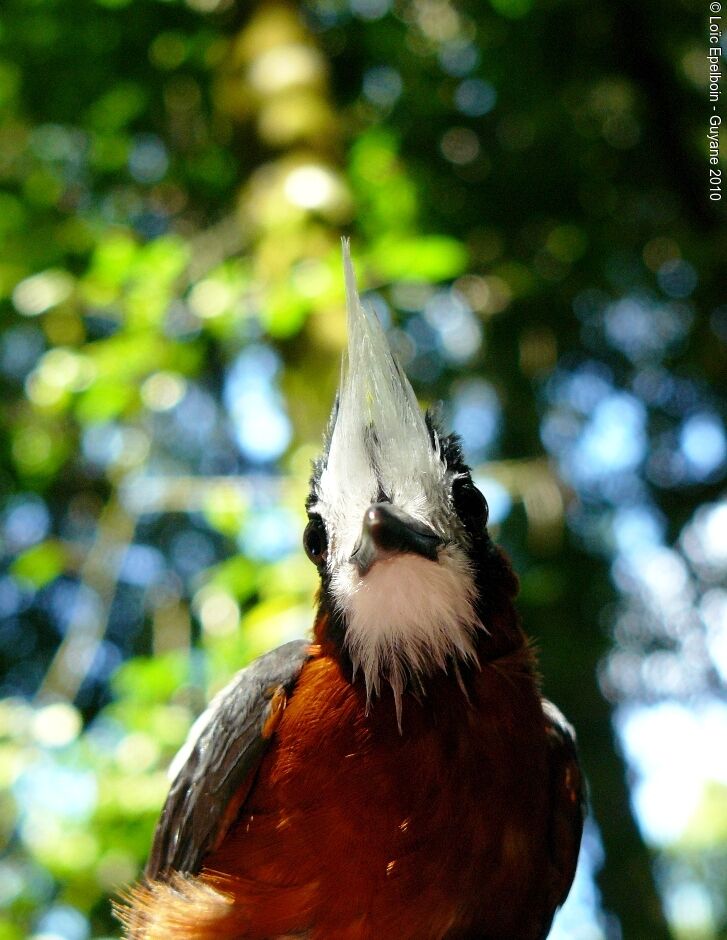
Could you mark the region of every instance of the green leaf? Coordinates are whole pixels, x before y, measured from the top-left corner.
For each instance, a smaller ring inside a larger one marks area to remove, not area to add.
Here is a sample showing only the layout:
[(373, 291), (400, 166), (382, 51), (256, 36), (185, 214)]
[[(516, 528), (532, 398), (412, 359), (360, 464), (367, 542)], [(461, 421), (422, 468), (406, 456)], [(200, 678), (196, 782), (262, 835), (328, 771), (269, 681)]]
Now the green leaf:
[(415, 280), (434, 283), (455, 278), (466, 269), (468, 261), (467, 250), (461, 242), (445, 236), (432, 235), (416, 237), (384, 237), (375, 244), (367, 258), (378, 276), (386, 281)]
[(188, 263), (190, 251), (189, 247), (184, 240), (176, 236), (165, 236), (156, 239), (139, 250), (131, 274), (135, 279), (169, 283), (180, 275)]
[(239, 601), (244, 601), (254, 594), (257, 588), (257, 568), (255, 564), (243, 556), (237, 555), (209, 569), (205, 577), (205, 583), (214, 585), (226, 590)]
[(121, 381), (103, 380), (97, 382), (86, 391), (81, 394), (75, 406), (75, 413), (79, 421), (84, 424), (108, 421), (123, 413), (137, 396), (137, 389), (133, 386)]
[(151, 658), (140, 657), (127, 661), (116, 672), (112, 684), (117, 695), (123, 698), (130, 698), (137, 704), (149, 705), (159, 703), (166, 703), (178, 689), (189, 677), (189, 661), (186, 653), (175, 652)]
[(298, 333), (302, 327), (310, 310), (310, 302), (304, 298), (289, 284), (283, 283), (274, 288), (267, 296), (266, 303), (261, 313), (261, 318), (269, 335), (278, 339), (288, 338)]
[(6, 919), (5, 916), (0, 916), (0, 940), (23, 940), (25, 933), (20, 925), (15, 924), (11, 918)]
[(233, 538), (239, 533), (245, 517), (247, 508), (247, 501), (238, 487), (221, 485), (215, 487), (205, 500), (203, 511), (205, 517), (210, 524), (219, 531)]
[(89, 112), (89, 120), (92, 126), (102, 130), (115, 131), (125, 127), (144, 110), (147, 100), (147, 94), (142, 87), (135, 83), (125, 82), (119, 84), (95, 101)]
[(66, 564), (66, 555), (62, 544), (55, 540), (47, 540), (25, 551), (14, 560), (10, 567), (11, 572), (15, 577), (31, 584), (36, 588), (42, 587), (50, 582), (63, 572)]
[(350, 176), (360, 208), (359, 215), (361, 228), (373, 237), (380, 232), (410, 231), (415, 224), (418, 213), (418, 198), (417, 189), (399, 156), (400, 143), (395, 134), (377, 127), (360, 136), (351, 149)]

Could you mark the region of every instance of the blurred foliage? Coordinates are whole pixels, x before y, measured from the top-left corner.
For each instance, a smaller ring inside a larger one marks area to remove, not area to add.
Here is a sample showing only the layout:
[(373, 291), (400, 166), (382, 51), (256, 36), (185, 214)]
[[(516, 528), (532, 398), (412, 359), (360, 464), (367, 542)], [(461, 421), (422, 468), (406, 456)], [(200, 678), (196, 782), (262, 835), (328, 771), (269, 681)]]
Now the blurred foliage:
[(526, 626), (540, 641), (547, 691), (577, 724), (595, 813), (579, 886), (552, 935), (575, 940), (727, 937), (726, 728), (727, 626), (724, 380), (727, 326), (725, 213), (706, 194), (706, 10), (694, 0), (663, 4), (526, 0), (315, 0), (234, 4), (229, 0), (6, 0), (0, 31), (0, 771), (0, 939), (79, 940), (116, 934), (107, 898), (137, 875), (166, 786), (164, 770), (207, 698), (247, 660), (310, 627), (315, 577), (298, 547), (306, 478), (335, 388), (344, 336), (338, 236), (351, 231), (360, 277), (424, 403), (445, 399), (445, 419), (459, 432), (490, 503), (493, 530), (515, 558)]

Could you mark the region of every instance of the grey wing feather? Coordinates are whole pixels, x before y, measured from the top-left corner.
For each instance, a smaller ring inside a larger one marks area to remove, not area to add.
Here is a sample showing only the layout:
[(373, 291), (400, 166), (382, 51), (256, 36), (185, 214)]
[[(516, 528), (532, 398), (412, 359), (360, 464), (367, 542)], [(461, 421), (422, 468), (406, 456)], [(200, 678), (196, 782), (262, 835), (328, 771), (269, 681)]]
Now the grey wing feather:
[(288, 643), (259, 658), (241, 672), (219, 693), (193, 728), (187, 743), (180, 753), (183, 759), (176, 773), (159, 820), (145, 874), (148, 881), (163, 877), (173, 871), (195, 874), (200, 870), (205, 856), (218, 845), (232, 821), (230, 810), (243, 792), (243, 799), (269, 743), (263, 735), (263, 728), (270, 714), (270, 701), (276, 689), (282, 686), (287, 693), (291, 691), (308, 656), (309, 642), (301, 640)]
[(543, 702), (548, 748), (549, 784), (551, 805), (550, 824), (548, 835), (550, 863), (548, 881), (548, 897), (541, 938), (547, 938), (555, 912), (565, 901), (575, 876), (586, 810), (586, 789), (578, 759), (575, 732), (556, 706), (544, 698)]

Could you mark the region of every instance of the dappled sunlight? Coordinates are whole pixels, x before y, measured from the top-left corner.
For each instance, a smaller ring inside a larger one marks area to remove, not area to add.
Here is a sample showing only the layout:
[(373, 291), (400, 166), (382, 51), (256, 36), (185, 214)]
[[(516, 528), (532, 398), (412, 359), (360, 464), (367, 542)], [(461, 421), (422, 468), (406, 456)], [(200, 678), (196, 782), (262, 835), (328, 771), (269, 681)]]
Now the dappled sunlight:
[(448, 0), (308, 0), (234, 5), (228, 0), (93, 0), (87, 4), (9, 1), (0, 38), (0, 494), (0, 780), (8, 795), (0, 803), (0, 937), (4, 940), (102, 940), (116, 931), (105, 899), (137, 876), (167, 784), (166, 767), (209, 696), (249, 659), (310, 629), (316, 578), (300, 547), (308, 479), (338, 379), (345, 332), (339, 238), (349, 233), (365, 303), (376, 311), (423, 404), (440, 408), (444, 426), (458, 433), (489, 507), (490, 530), (514, 558), (521, 580), (520, 611), (543, 656), (546, 693), (574, 720), (592, 785), (593, 811), (574, 888), (550, 935), (561, 940), (645, 937), (714, 940), (726, 925), (727, 683), (727, 434), (722, 393), (725, 359), (724, 243), (699, 189), (703, 136), (698, 120), (704, 77), (689, 11), (672, 8), (657, 37), (633, 7), (633, 28), (656, 52), (642, 75), (612, 14), (568, 2), (557, 10), (525, 0), (493, 0), (482, 8)]

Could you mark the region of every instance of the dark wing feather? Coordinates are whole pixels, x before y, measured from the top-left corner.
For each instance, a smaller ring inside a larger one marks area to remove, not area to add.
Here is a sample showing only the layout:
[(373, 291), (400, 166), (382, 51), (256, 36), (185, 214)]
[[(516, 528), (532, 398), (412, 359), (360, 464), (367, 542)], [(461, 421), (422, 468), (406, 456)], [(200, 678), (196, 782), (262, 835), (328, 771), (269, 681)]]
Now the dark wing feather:
[(545, 915), (540, 936), (544, 939), (548, 935), (555, 912), (565, 901), (575, 876), (586, 810), (586, 791), (577, 754), (575, 732), (556, 706), (547, 700), (543, 700), (548, 748), (549, 787), (550, 795), (550, 815), (548, 837), (550, 864), (547, 880), (548, 888)]
[(161, 878), (173, 871), (195, 874), (200, 870), (205, 856), (220, 843), (246, 796), (268, 743), (268, 736), (262, 732), (271, 713), (271, 700), (276, 690), (291, 691), (308, 656), (309, 644), (302, 640), (288, 643), (259, 658), (240, 672), (215, 698), (192, 731), (186, 748), (190, 750), (185, 762), (174, 778), (156, 830), (145, 874), (149, 881)]

